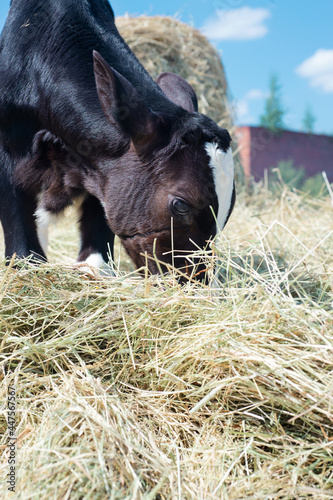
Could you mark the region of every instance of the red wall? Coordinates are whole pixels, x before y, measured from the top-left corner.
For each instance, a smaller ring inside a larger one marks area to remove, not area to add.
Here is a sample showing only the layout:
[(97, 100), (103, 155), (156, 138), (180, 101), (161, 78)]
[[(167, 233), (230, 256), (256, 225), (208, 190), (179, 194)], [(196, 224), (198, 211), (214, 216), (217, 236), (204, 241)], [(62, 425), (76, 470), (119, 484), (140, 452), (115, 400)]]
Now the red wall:
[(276, 166), (279, 161), (288, 160), (292, 160), (295, 166), (303, 166), (309, 176), (326, 171), (329, 181), (333, 183), (333, 137), (331, 136), (301, 133), (288, 131), (284, 131), (277, 135), (262, 127), (239, 127), (236, 132), (238, 141), (241, 148), (240, 155), (244, 170), (246, 175), (253, 175), (256, 180), (263, 178), (265, 169)]

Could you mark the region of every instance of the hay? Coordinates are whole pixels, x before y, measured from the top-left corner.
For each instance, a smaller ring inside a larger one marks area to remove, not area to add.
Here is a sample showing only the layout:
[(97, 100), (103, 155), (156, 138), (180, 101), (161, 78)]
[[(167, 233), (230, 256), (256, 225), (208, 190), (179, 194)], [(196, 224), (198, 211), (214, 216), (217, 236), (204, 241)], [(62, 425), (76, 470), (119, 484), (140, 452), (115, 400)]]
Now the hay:
[(164, 71), (168, 71), (178, 74), (187, 80), (194, 88), (198, 97), (200, 112), (209, 116), (221, 126), (228, 129), (232, 128), (232, 121), (227, 97), (228, 93), (227, 83), (224, 70), (220, 56), (203, 35), (190, 26), (180, 22), (174, 18), (158, 16), (154, 17), (146, 16), (132, 17), (117, 17), (116, 23), (120, 33), (150, 74), (155, 78)]
[[(329, 199), (313, 200), (287, 190), (278, 199), (259, 189), (251, 199), (241, 193), (237, 206), (224, 234), (216, 242), (214, 258), (219, 266), (221, 279), (217, 296), (204, 286), (179, 287), (171, 278), (142, 278), (121, 273), (114, 279), (95, 278), (55, 264), (34, 269), (23, 262), (21, 271), (0, 267), (0, 329), (1, 399), (5, 402), (7, 387), (14, 384), (17, 391), (17, 423), (18, 449), (16, 498), (37, 498), (205, 499), (333, 499), (333, 296), (332, 207)], [(6, 452), (7, 426), (3, 412), (0, 419), (1, 475), (7, 474)], [(51, 244), (55, 259), (62, 250), (52, 237)], [(5, 482), (1, 481), (2, 497), (6, 499)], [(65, 240), (65, 251), (72, 250)]]

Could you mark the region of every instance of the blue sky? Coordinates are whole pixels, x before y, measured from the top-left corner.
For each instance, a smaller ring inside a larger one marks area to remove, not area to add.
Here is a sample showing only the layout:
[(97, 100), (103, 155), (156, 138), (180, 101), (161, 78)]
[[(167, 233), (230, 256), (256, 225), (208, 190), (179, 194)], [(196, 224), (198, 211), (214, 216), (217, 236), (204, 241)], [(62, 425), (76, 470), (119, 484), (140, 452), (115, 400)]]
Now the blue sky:
[[(301, 130), (306, 106), (310, 106), (316, 118), (315, 129), (317, 133), (333, 134), (333, 1), (329, 0), (244, 0), (171, 0), (164, 2), (159, 0), (113, 0), (111, 3), (117, 15), (131, 14), (166, 15), (176, 16), (181, 20), (203, 30), (221, 54), (226, 71), (234, 106), (237, 111), (237, 123), (256, 125), (263, 110), (270, 77), (274, 72), (278, 75), (282, 89), (283, 101), (286, 111), (285, 122), (287, 127), (294, 130)], [(0, 11), (0, 29), (3, 26), (9, 6), (9, 0), (1, 0)]]

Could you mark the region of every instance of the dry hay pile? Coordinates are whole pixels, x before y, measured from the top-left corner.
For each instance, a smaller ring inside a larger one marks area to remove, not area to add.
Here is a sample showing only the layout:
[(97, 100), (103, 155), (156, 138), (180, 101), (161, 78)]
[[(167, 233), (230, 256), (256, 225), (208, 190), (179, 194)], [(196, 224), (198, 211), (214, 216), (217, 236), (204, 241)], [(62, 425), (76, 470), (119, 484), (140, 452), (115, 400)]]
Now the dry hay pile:
[[(239, 196), (238, 203), (224, 235), (217, 240), (214, 257), (220, 268), (221, 282), (216, 294), (202, 285), (181, 287), (170, 278), (142, 278), (120, 272), (116, 278), (98, 278), (54, 264), (35, 269), (23, 262), (21, 271), (0, 266), (0, 387), (2, 406), (0, 421), (1, 478), (0, 498), (9, 498), (4, 477), (8, 473), (7, 454), (6, 394), (9, 386), (15, 386), (17, 397), (16, 434), (18, 438), (16, 498), (111, 499), (308, 499), (321, 500), (333, 498), (333, 242), (331, 199), (312, 200), (286, 190), (278, 198), (259, 190), (254, 197)], [(50, 240), (53, 257), (72, 251), (72, 224), (69, 220), (61, 241)]]
[(227, 96), (228, 92), (224, 69), (219, 55), (209, 43), (206, 38), (195, 29), (170, 17), (155, 16), (157, 17), (141, 16), (136, 18), (126, 17), (120, 17), (116, 19), (117, 26), (122, 36), (152, 77), (156, 78), (161, 72), (168, 71), (178, 74), (187, 80), (194, 88), (198, 97), (200, 112), (208, 115), (222, 127), (230, 129), (232, 124)]

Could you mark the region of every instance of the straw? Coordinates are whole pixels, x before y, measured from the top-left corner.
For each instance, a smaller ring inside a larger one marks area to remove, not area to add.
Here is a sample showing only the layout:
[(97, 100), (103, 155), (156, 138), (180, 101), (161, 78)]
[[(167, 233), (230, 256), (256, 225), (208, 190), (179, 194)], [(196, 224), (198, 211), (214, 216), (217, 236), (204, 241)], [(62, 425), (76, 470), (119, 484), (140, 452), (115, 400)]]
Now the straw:
[[(224, 233), (216, 238), (212, 258), (219, 269), (219, 281), (215, 290), (198, 284), (178, 285), (173, 276), (143, 278), (117, 268), (115, 278), (98, 277), (55, 263), (33, 268), (24, 261), (19, 269), (0, 267), (0, 342), (1, 398), (5, 403), (8, 385), (15, 385), (17, 393), (17, 498), (122, 498), (186, 498), (236, 499), (299, 498), (330, 499), (333, 494), (333, 296), (332, 209), (329, 197), (319, 200), (302, 196), (286, 189), (279, 199), (264, 191), (251, 198), (241, 193), (234, 213)], [(3, 478), (8, 471), (6, 414), (3, 410), (0, 425), (2, 462), (0, 468)], [(56, 239), (58, 228), (51, 236), (51, 257), (57, 261), (61, 243)], [(64, 232), (62, 241), (64, 254), (70, 249)], [(2, 497), (6, 498), (5, 485), (2, 481)]]

